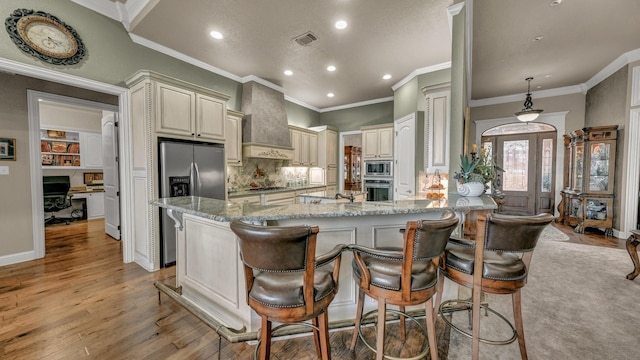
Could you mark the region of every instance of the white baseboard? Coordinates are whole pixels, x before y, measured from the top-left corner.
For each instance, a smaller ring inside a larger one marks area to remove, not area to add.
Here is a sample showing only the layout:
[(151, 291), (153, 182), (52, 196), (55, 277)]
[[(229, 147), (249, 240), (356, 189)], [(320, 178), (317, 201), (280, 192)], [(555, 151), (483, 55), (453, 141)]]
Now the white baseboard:
[(26, 252), (12, 254), (4, 256), (0, 256), (0, 266), (4, 266), (32, 260), (37, 259), (35, 251), (28, 251)]

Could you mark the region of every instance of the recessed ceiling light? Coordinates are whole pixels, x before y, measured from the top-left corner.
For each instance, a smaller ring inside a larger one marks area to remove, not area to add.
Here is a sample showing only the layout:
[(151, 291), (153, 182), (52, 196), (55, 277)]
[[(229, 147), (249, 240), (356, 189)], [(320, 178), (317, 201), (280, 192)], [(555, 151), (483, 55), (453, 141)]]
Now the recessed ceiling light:
[(335, 96), (334, 93), (329, 92), (327, 95), (327, 96), (331, 98)]
[(535, 37), (531, 40), (535, 42), (538, 41), (542, 40), (545, 37), (541, 35)]
[(543, 77), (548, 78), (552, 76), (551, 74), (548, 74)]
[(552, 2), (551, 0), (550, 6), (556, 6), (561, 4), (562, 2), (562, 0), (553, 0)]
[(291, 70), (285, 70), (284, 73), (286, 76), (290, 76), (294, 74), (293, 73)]
[(220, 32), (216, 31), (211, 31), (209, 35), (215, 39), (223, 39), (223, 35)]
[(385, 80), (391, 79), (392, 76), (390, 74), (386, 74), (381, 77)]
[(336, 67), (332, 65), (331, 65), (326, 68), (327, 70), (328, 71), (332, 72), (336, 70)]
[(535, 88), (540, 89), (542, 88), (542, 85), (539, 85)]
[(340, 20), (336, 22), (335, 25), (336, 28), (342, 30), (340, 29), (345, 29), (347, 26), (347, 22), (343, 20)]

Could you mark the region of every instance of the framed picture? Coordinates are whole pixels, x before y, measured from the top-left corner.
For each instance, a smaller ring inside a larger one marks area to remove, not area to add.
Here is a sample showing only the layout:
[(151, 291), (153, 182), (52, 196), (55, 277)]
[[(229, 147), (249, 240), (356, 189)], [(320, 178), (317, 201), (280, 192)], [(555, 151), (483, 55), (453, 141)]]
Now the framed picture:
[(16, 140), (8, 138), (0, 138), (0, 160), (4, 160), (15, 161), (16, 159)]

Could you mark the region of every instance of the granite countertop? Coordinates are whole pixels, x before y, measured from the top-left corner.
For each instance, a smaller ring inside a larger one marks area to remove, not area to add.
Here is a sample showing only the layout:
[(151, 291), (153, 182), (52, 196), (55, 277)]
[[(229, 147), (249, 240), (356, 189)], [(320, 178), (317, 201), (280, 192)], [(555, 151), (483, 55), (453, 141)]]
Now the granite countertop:
[(237, 204), (221, 200), (199, 197), (178, 197), (157, 199), (151, 203), (160, 207), (209, 219), (222, 222), (239, 221), (252, 221), (281, 220), (299, 218), (338, 217), (426, 213), (448, 209), (466, 212), (470, 210), (489, 210), (496, 209), (497, 205), (489, 195), (483, 195), (479, 197), (463, 197), (456, 194), (449, 194), (449, 197), (438, 200), (425, 199), (377, 202), (368, 202), (317, 204), (265, 205)]
[(294, 191), (310, 189), (319, 188), (324, 188), (326, 185), (307, 185), (303, 186), (280, 187), (271, 189), (242, 189), (228, 192), (228, 197), (237, 197), (253, 195), (258, 195), (266, 193), (273, 193)]

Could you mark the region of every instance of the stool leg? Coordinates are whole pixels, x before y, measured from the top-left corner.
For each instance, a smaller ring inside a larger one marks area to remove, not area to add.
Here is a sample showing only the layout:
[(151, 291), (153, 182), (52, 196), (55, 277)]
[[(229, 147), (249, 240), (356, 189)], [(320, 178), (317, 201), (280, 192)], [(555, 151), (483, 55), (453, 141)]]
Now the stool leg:
[(357, 344), (358, 335), (360, 327), (363, 310), (364, 299), (365, 293), (359, 288), (358, 296), (358, 300), (356, 316), (353, 335), (350, 350), (355, 350), (356, 342)]
[(321, 344), (320, 346), (321, 332), (319, 326), (319, 321), (318, 317), (316, 317), (312, 319), (312, 323), (315, 328), (314, 328), (313, 332), (314, 336), (314, 340), (316, 348), (316, 353), (317, 351), (318, 356), (321, 356)]
[(260, 345), (259, 360), (270, 360), (271, 331), (271, 321), (268, 320), (266, 316), (262, 316), (262, 324), (260, 340), (261, 341)]
[(378, 318), (376, 342), (376, 360), (384, 360), (384, 344), (385, 336), (386, 314), (386, 300), (382, 298), (378, 298)]
[(326, 309), (323, 313), (318, 316), (319, 320), (320, 343), (321, 351), (321, 360), (331, 360), (331, 353), (329, 337), (328, 326), (328, 313)]
[(473, 290), (472, 303), (472, 335), (473, 333), (472, 342), (472, 360), (479, 360), (479, 355), (480, 321), (480, 316), (481, 294), (481, 290), (479, 286), (474, 286)]
[(436, 340), (435, 317), (433, 311), (433, 306), (432, 297), (425, 303), (425, 313), (427, 329), (428, 339), (430, 348), (431, 360), (438, 360), (438, 352)]
[(442, 294), (444, 286), (444, 274), (443, 274), (441, 269), (439, 269), (438, 274), (438, 280), (436, 298), (435, 304), (435, 308), (433, 309), (434, 319), (437, 319), (442, 298)]
[[(400, 314), (399, 323), (400, 327), (401, 339), (403, 342), (407, 340), (406, 339), (405, 317), (403, 314)], [(406, 312), (405, 311), (405, 307), (403, 306), (399, 306), (399, 311), (402, 313)]]
[(528, 358), (525, 343), (524, 331), (522, 318), (521, 303), (521, 293), (520, 289), (512, 294), (512, 298), (515, 324), (517, 333), (518, 342), (522, 360), (527, 360)]

